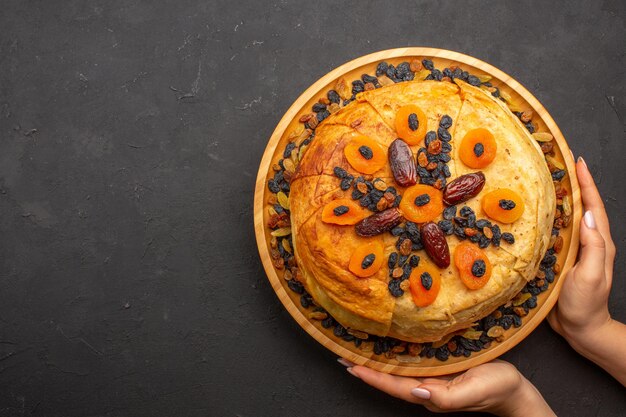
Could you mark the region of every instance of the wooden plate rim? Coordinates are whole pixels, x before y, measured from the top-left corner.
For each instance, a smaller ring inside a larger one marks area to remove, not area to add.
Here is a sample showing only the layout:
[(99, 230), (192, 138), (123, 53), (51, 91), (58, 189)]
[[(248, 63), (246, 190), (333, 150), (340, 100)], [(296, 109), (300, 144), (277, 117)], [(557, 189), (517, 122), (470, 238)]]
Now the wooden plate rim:
[[(380, 51), (357, 58), (342, 65), (329, 72), (306, 89), (290, 107), (278, 123), (268, 142), (259, 167), (255, 188), (254, 203), (254, 225), (258, 249), (263, 265), (273, 289), (286, 309), (302, 328), (321, 344), (339, 356), (343, 357), (359, 365), (363, 365), (383, 372), (407, 376), (435, 376), (456, 373), (492, 360), (505, 353), (519, 343), (541, 323), (555, 304), (567, 272), (575, 263), (579, 242), (579, 225), (582, 214), (582, 206), (573, 155), (558, 126), (540, 102), (524, 87), (510, 76), (492, 65), (473, 57), (453, 51), (424, 47), (408, 47)], [(471, 66), (493, 76), (521, 96), (541, 118), (554, 137), (563, 156), (565, 162), (572, 191), (573, 208), (572, 229), (569, 249), (559, 278), (552, 285), (552, 290), (531, 319), (525, 322), (510, 338), (488, 349), (475, 353), (463, 361), (452, 363), (443, 362), (436, 366), (422, 366), (418, 363), (397, 365), (383, 362), (358, 354), (342, 346), (315, 327), (296, 305), (285, 290), (270, 258), (266, 238), (263, 218), (265, 189), (272, 159), (278, 144), (289, 124), (306, 103), (326, 85), (353, 69), (375, 62), (405, 56), (417, 56), (447, 59)]]

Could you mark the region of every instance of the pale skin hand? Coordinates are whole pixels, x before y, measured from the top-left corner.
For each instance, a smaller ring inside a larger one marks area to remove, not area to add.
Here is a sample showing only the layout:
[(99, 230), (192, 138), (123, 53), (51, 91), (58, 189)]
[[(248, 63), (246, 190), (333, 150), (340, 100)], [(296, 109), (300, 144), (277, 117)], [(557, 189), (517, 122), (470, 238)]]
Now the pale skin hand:
[(591, 175), (584, 161), (580, 157), (576, 166), (583, 203), (586, 211), (580, 226), (580, 237), (581, 245), (578, 262), (567, 274), (557, 304), (548, 317), (548, 322), (555, 331), (564, 337), (575, 350), (600, 366), (617, 379), (622, 385), (626, 384), (626, 326), (612, 319), (608, 310), (608, 298), (612, 283), (613, 269), (616, 250), (610, 232), (609, 221), (602, 200)]
[(504, 417), (545, 417), (556, 416), (533, 385), (520, 374), (514, 366), (506, 362), (498, 360), (478, 366), (458, 375), (445, 377), (420, 379), (396, 376), (379, 372), (363, 366), (356, 366), (342, 358), (339, 362), (348, 367), (348, 371), (368, 384), (393, 396), (415, 404), (419, 404), (434, 412), (473, 411), (485, 411)]

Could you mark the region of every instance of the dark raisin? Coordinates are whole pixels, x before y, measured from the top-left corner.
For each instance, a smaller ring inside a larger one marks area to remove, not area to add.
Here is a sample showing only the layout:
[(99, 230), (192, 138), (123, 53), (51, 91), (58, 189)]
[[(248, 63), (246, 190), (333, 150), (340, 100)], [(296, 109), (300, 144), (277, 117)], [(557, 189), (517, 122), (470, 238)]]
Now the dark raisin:
[(317, 114), (317, 119), (320, 123), (322, 121), (329, 116), (330, 116), (330, 112), (328, 110), (324, 110), (318, 113)]
[(452, 118), (451, 117), (447, 115), (443, 115), (441, 119), (440, 118), (439, 126), (445, 129), (449, 129), (451, 126), (453, 122)]
[(279, 203), (275, 203), (273, 207), (276, 212), (280, 214), (281, 213), (285, 211)]
[(451, 152), (452, 148), (451, 144), (448, 142), (443, 142), (441, 146), (441, 152), (446, 153), (447, 153)]
[(352, 192), (351, 198), (354, 200), (356, 200), (360, 199), (365, 195), (358, 190), (359, 189), (354, 189)]
[(286, 146), (283, 155), (284, 158), (288, 158), (291, 156), (291, 152), (296, 148), (296, 144), (293, 142), (289, 142)]
[(418, 175), (422, 178), (427, 178), (431, 176), (429, 171), (424, 168), (425, 167), (417, 166), (417, 171)]
[(419, 122), (416, 114), (415, 113), (411, 113), (408, 117), (408, 125), (411, 131), (414, 131), (418, 129), (419, 127)]
[(435, 355), (438, 360), (443, 361), (447, 361), (449, 358), (449, 350), (448, 350), (446, 345), (444, 345), (437, 349)]
[(475, 213), (474, 212), (469, 206), (463, 206), (460, 210), (460, 215), (464, 217), (467, 217)]
[(414, 203), (416, 206), (421, 207), (429, 203), (430, 201), (430, 196), (427, 194), (422, 194), (415, 198)]
[(347, 171), (340, 167), (336, 166), (333, 170), (335, 176), (341, 179), (348, 178), (349, 176), (349, 175)]
[(535, 128), (532, 122), (530, 121), (527, 123), (525, 123), (525, 126), (527, 129), (531, 134), (535, 132)]
[(366, 255), (363, 260), (361, 264), (361, 268), (363, 269), (367, 269), (368, 268), (372, 265), (375, 260), (375, 254), (371, 253), (367, 255)]
[(514, 235), (508, 232), (504, 232), (501, 237), (504, 241), (510, 244), (513, 244), (515, 241)]
[(500, 199), (498, 204), (500, 205), (498, 206), (504, 210), (512, 210), (516, 205), (514, 201), (506, 199)]
[(360, 80), (356, 80), (352, 82), (352, 93), (355, 94), (362, 92), (365, 90), (364, 83)]
[(445, 142), (449, 142), (451, 140), (451, 136), (447, 129), (440, 127), (437, 131), (438, 138)]
[(480, 229), (481, 229), (485, 227), (491, 227), (491, 223), (489, 220), (483, 219), (481, 219), (476, 221), (476, 227)]
[(467, 81), (469, 76), (469, 73), (466, 71), (462, 71), (461, 77), (460, 78), (465, 81)]
[(350, 342), (354, 340), (356, 338), (352, 335), (347, 333), (341, 337), (345, 341)]
[(367, 146), (363, 145), (358, 148), (360, 154), (367, 160), (369, 160), (373, 158), (373, 152), (371, 148)]
[(341, 205), (333, 209), (333, 213), (337, 216), (340, 216), (348, 212), (350, 208), (344, 205)]
[(401, 255), (400, 257), (399, 255), (397, 266), (399, 267), (403, 267), (408, 259), (410, 257), (407, 255)]
[(469, 227), (468, 225), (468, 221), (466, 218), (456, 216), (458, 217), (454, 217), (454, 222), (459, 226), (464, 228)]
[(545, 278), (548, 283), (552, 283), (553, 282), (555, 278), (555, 274), (553, 270), (554, 269), (546, 269), (545, 271), (544, 269), (545, 277)]
[(364, 83), (370, 83), (375, 84), (373, 85), (379, 84), (378, 80), (376, 77), (368, 75), (369, 74), (363, 74), (361, 78)]
[(404, 229), (402, 227), (398, 226), (391, 229), (390, 233), (394, 236), (399, 236), (404, 233)]
[(411, 267), (410, 263), (406, 262), (403, 266), (403, 275), (401, 276), (401, 280), (404, 280), (409, 278), (412, 270), (412, 265)]
[(334, 90), (329, 90), (327, 94), (327, 97), (331, 103), (334, 103), (339, 104), (341, 100), (341, 99), (338, 93)]
[(484, 152), (484, 146), (483, 144), (479, 142), (480, 143), (476, 143), (473, 149), (474, 154), (478, 157), (480, 157)]
[(438, 159), (442, 162), (446, 163), (450, 161), (451, 159), (450, 155), (446, 153), (442, 153), (438, 155)]
[(412, 255), (409, 260), (409, 264), (414, 268), (418, 266), (420, 261), (420, 257), (417, 255)]
[(465, 239), (466, 237), (466, 236), (462, 227), (456, 226), (454, 228), (454, 233), (457, 237), (461, 239)]
[(397, 252), (393, 252), (389, 255), (388, 262), (388, 267), (391, 271), (394, 267), (395, 268), (398, 258), (398, 254)]
[(457, 208), (456, 206), (451, 206), (446, 208), (445, 208), (443, 212), (443, 218), (447, 220), (450, 220), (456, 216)]
[(412, 223), (414, 222), (407, 221), (406, 223), (405, 230), (409, 238), (413, 243), (417, 243), (421, 242), (421, 238), (419, 229), (417, 225), (418, 224)]
[(367, 193), (366, 195), (362, 197), (359, 201), (360, 205), (363, 207), (368, 207), (371, 203), (370, 197)]
[(473, 75), (469, 75), (467, 79), (467, 82), (471, 85), (475, 86), (479, 86), (481, 83), (479, 78)]
[(474, 234), (469, 237), (469, 240), (473, 243), (479, 243), (480, 239), (480, 235), (478, 234)]
[(383, 61), (377, 65), (376, 72), (376, 76), (381, 76), (385, 74), (388, 68), (388, 66), (387, 62)]
[(541, 266), (547, 269), (547, 268), (551, 268), (555, 264), (557, 259), (556, 256), (550, 254), (546, 254), (541, 262)]
[(339, 324), (337, 324), (333, 330), (334, 335), (338, 337), (342, 337), (347, 333), (345, 328), (341, 325)]
[(396, 298), (401, 296), (405, 293), (404, 292), (400, 287), (400, 285), (402, 280), (396, 279), (391, 279), (388, 285), (388, 288), (392, 296), (396, 297)]
[(394, 207), (400, 206), (399, 205), (401, 201), (402, 197), (401, 195), (397, 195), (394, 201), (393, 206)]
[(387, 77), (388, 77), (393, 80), (396, 81), (396, 70), (394, 66), (392, 65), (388, 65), (386, 72)]
[(508, 330), (513, 324), (513, 316), (511, 315), (505, 315), (507, 316), (503, 316), (500, 320), (500, 325), (506, 330)]
[(310, 295), (308, 294), (303, 294), (300, 298), (300, 302), (303, 308), (307, 308), (311, 306), (312, 304), (312, 299)]
[(481, 234), (477, 236), (479, 236), (479, 242), (478, 240), (479, 246), (482, 250), (483, 249), (487, 248), (491, 242), (491, 240), (485, 236)]
[(491, 230), (493, 235), (491, 241), (493, 245), (497, 247), (500, 246), (501, 239), (502, 235), (500, 227), (497, 225), (492, 225)]
[(433, 69), (431, 73), (432, 79), (439, 81), (440, 81), (443, 79), (443, 75), (441, 71), (437, 69)]
[[(437, 133), (434, 131), (428, 131), (425, 136), (425, 145), (427, 148), (429, 144), (436, 139), (437, 139)], [(426, 151), (426, 149), (423, 150)]]
[(513, 317), (513, 325), (516, 329), (517, 328), (521, 327), (522, 323), (522, 318), (516, 315), (514, 316)]
[(326, 328), (327, 329), (333, 326), (334, 324), (334, 320), (333, 318), (329, 316), (321, 322), (322, 327)]
[(453, 233), (454, 229), (452, 222), (449, 220), (442, 220), (438, 222), (438, 225), (443, 232), (447, 235), (451, 235)]
[(341, 180), (340, 185), (341, 190), (346, 191), (351, 188), (352, 180), (353, 179), (345, 178)]
[(566, 175), (566, 171), (562, 170), (558, 170), (552, 173), (552, 177), (554, 181), (561, 181), (564, 177)]
[(269, 190), (273, 193), (277, 193), (280, 192), (280, 188), (279, 186), (274, 180), (270, 179), (268, 182), (268, 186)]
[(423, 272), (420, 276), (421, 283), (423, 287), (427, 290), (430, 290), (433, 284), (432, 277), (428, 272)]
[(300, 282), (294, 279), (288, 281), (288, 287), (293, 291), (300, 295), (304, 294), (305, 290), (303, 284)]
[(319, 103), (315, 103), (312, 107), (312, 110), (317, 113), (318, 112), (325, 110), (327, 108), (325, 104), (321, 103), (317, 102)]
[(433, 60), (425, 59), (423, 61), (422, 59), (422, 64), (424, 67), (425, 68), (431, 71), (434, 69), (434, 65), (432, 61)]

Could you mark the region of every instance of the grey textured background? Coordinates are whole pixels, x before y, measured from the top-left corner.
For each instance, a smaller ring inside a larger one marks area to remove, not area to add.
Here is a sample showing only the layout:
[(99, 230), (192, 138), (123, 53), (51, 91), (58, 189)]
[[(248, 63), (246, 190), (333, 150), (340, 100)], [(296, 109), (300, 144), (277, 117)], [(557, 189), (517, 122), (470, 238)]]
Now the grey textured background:
[[(551, 112), (576, 154), (584, 155), (598, 181), (607, 206), (619, 255), (610, 307), (615, 317), (626, 321), (624, 164), (625, 146), (625, 3), (621, 1), (565, 1), (291, 2), (184, 0), (154, 2), (133, 0), (37, 1), (1, 0), (0, 16), (0, 416), (395, 416), (430, 415), (424, 410), (377, 393), (346, 373), (333, 356), (302, 331), (281, 306), (266, 279), (257, 254), (252, 223), (253, 186), (258, 165), (267, 140), (283, 112), (307, 86), (333, 68), (363, 54), (394, 47), (433, 46), (471, 54), (506, 71), (528, 88)], [(626, 407), (625, 389), (603, 372), (576, 354), (544, 324), (506, 357), (534, 382), (560, 416), (619, 416)]]

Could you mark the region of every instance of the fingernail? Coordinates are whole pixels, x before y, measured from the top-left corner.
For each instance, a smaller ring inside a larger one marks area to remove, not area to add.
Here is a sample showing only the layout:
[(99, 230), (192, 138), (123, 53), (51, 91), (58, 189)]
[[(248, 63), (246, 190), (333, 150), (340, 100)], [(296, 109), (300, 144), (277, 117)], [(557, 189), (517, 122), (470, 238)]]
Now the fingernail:
[(584, 159), (583, 160), (582, 156), (579, 156), (578, 159), (579, 162), (582, 162), (586, 169), (587, 168), (588, 168), (586, 163)]
[(418, 398), (427, 400), (431, 398), (431, 394), (428, 390), (421, 388), (414, 388), (410, 391), (412, 395)]
[(591, 229), (596, 229), (596, 223), (592, 212), (590, 211), (586, 211), (584, 215), (584, 221), (586, 226)]
[(346, 367), (350, 367), (355, 366), (355, 364), (348, 360), (344, 358), (338, 358), (337, 361), (342, 365)]
[(360, 379), (360, 376), (354, 371), (352, 367), (348, 367), (346, 370), (352, 375), (355, 377)]

